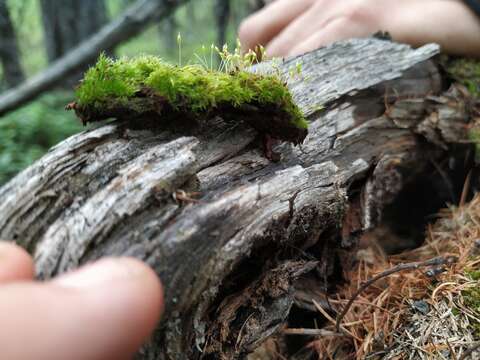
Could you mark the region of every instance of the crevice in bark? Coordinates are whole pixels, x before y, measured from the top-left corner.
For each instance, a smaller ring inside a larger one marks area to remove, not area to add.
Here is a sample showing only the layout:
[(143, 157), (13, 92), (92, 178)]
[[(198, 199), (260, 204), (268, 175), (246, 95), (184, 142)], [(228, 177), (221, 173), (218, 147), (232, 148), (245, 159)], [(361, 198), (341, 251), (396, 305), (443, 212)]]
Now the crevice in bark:
[(415, 248), (421, 245), (425, 239), (426, 224), (434, 222), (438, 215), (439, 210), (449, 205), (458, 205), (468, 173), (474, 168), (473, 145), (459, 145), (445, 153), (443, 158), (439, 161), (432, 158), (419, 175), (416, 174), (409, 179), (407, 173), (404, 187), (390, 204), (386, 205), (383, 212), (383, 221), (378, 225), (383, 231), (387, 229), (392, 236), (383, 238), (381, 244), (387, 253), (397, 253), (401, 251)]
[[(340, 262), (335, 250), (339, 247), (340, 231), (339, 226), (331, 225), (318, 233), (313, 244), (311, 239), (300, 238), (284, 243), (277, 242), (274, 236), (260, 248), (252, 250), (251, 255), (245, 258), (231, 270), (230, 274), (226, 276), (208, 310), (204, 321), (211, 326), (208, 330), (206, 347), (202, 359), (235, 359), (252, 351), (265, 340), (267, 336), (261, 336), (262, 331), (265, 335), (275, 333), (274, 329), (281, 327), (294, 320), (296, 312), (291, 312), (294, 306), (297, 312), (306, 310), (293, 304), (296, 302), (295, 293), (296, 284), (306, 281), (314, 281), (316, 288), (319, 284), (325, 284), (322, 290), (332, 291), (342, 278)], [(253, 344), (244, 343), (242, 332), (247, 324), (256, 328), (253, 332), (251, 328), (246, 333), (251, 334), (258, 330)], [(277, 231), (282, 231), (282, 223), (289, 225), (294, 219), (290, 213), (278, 220), (278, 225), (271, 227)], [(270, 317), (265, 321), (265, 313)], [(272, 253), (277, 254), (272, 259)], [(268, 283), (269, 287), (262, 287)], [(263, 315), (258, 315), (259, 310)]]

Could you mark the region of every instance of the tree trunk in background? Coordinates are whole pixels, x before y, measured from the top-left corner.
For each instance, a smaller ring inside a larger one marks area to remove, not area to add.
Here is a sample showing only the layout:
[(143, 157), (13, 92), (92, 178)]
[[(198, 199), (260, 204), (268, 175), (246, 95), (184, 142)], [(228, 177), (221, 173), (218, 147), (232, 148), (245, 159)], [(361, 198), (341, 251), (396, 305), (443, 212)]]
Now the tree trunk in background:
[(21, 65), (17, 41), (15, 30), (12, 23), (6, 0), (0, 0), (0, 60), (3, 70), (3, 77), (5, 82), (8, 87), (13, 87), (24, 81), (25, 77)]
[(172, 14), (175, 9), (190, 0), (137, 0), (136, 2), (99, 31), (73, 49), (42, 72), (32, 77), (18, 86), (0, 95), (0, 116), (21, 106), (34, 99), (42, 93), (62, 83), (65, 78), (70, 76), (96, 58), (99, 52), (114, 48), (121, 43), (140, 33), (149, 24), (160, 21)]
[(243, 2), (233, 2), (231, 6), (230, 24), (231, 23), (232, 24), (234, 31), (238, 31), (240, 25), (242, 20), (249, 14), (250, 14), (250, 9), (249, 11), (248, 7), (244, 5), (249, 3), (245, 1), (241, 1)]
[(216, 0), (215, 9), (217, 25), (217, 43), (219, 47), (223, 46), (226, 42), (227, 32), (231, 11), (231, 4), (230, 0)]
[[(99, 31), (107, 22), (107, 16), (105, 4), (103, 0), (41, 0), (42, 16), (45, 37), (44, 38), (49, 63), (52, 63), (75, 47), (83, 41)], [(69, 87), (75, 84), (81, 77), (82, 73), (89, 64), (87, 65), (76, 73), (65, 79), (63, 85)], [(110, 52), (109, 48), (106, 52)]]
[(161, 38), (168, 53), (172, 55), (176, 52), (177, 46), (177, 28), (178, 30), (177, 22), (175, 17), (175, 13), (174, 13), (166, 19), (159, 27)]
[(81, 42), (98, 31), (107, 21), (106, 8), (103, 0), (41, 0), (42, 18), (48, 59), (50, 63), (62, 56)]
[[(467, 129), (473, 113), (469, 103), (455, 87), (447, 91), (439, 67), (429, 59), (439, 52), (438, 46), (429, 45), (413, 50), (408, 46), (375, 39), (356, 39), (342, 42), (280, 63), (276, 68), (288, 82), (293, 98), (309, 121), (309, 133), (301, 148), (282, 143), (275, 148), (282, 157), (277, 163), (267, 160), (259, 149), (258, 134), (240, 121), (229, 122), (230, 114), (205, 120), (205, 126), (169, 129), (144, 123), (114, 122), (76, 135), (59, 144), (35, 164), (21, 173), (0, 189), (0, 239), (14, 240), (34, 254), (39, 277), (48, 278), (104, 256), (135, 256), (151, 265), (164, 281), (166, 310), (159, 328), (137, 359), (241, 359), (275, 333), (282, 337), (282, 327), (297, 317), (312, 318), (318, 313), (312, 298), (326, 310), (324, 287), (333, 289), (362, 231), (373, 228), (383, 219), (411, 229), (414, 214), (429, 198), (443, 201), (438, 187), (449, 183), (441, 174), (459, 173), (466, 162), (462, 159), (474, 146), (467, 143)], [(195, 201), (175, 201), (171, 195), (198, 191)], [(299, 60), (303, 65), (302, 74), (292, 78), (289, 74)], [(388, 210), (400, 201), (406, 202), (402, 213), (394, 214)], [(450, 169), (451, 148), (459, 153), (453, 162), (460, 168)], [(271, 65), (263, 63), (256, 66), (256, 71), (272, 71)], [(420, 182), (429, 186), (417, 187)]]

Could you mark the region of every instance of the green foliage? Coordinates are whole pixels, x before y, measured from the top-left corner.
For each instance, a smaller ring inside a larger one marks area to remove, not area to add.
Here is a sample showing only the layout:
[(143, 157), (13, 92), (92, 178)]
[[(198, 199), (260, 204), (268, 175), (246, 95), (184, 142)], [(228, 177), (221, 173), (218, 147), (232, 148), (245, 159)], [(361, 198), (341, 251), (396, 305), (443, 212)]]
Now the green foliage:
[[(175, 109), (197, 113), (204, 112), (216, 107), (220, 104), (228, 104), (238, 107), (242, 105), (255, 103), (284, 109), (290, 116), (292, 123), (299, 128), (306, 129), (308, 125), (300, 111), (294, 103), (289, 90), (278, 76), (253, 74), (242, 70), (247, 64), (247, 56), (230, 58), (228, 66), (224, 66), (229, 72), (215, 71), (201, 65), (176, 66), (165, 62), (155, 56), (142, 56), (131, 59), (124, 58), (116, 61), (108, 58), (102, 54), (95, 66), (88, 70), (83, 81), (76, 91), (79, 106), (99, 108), (105, 107), (112, 102), (124, 104), (141, 90), (146, 88), (154, 90), (157, 95), (167, 99), (170, 105)], [(237, 70), (232, 72), (234, 65)]]
[(47, 66), (47, 57), (44, 42), (44, 35), (42, 25), (42, 21), (40, 5), (40, 1), (34, 0), (7, 0), (7, 2), (15, 29), (17, 37), (19, 49), (22, 56), (21, 62), (26, 75), (30, 76), (40, 71)]
[(63, 106), (67, 101), (71, 99), (71, 93), (51, 93), (28, 105), (4, 117), (0, 121), (0, 132), (2, 139), (0, 143), (0, 184), (5, 183), (8, 179), (40, 157), (51, 147), (65, 138), (79, 131), (82, 127), (73, 117), (64, 111)]
[(465, 275), (467, 275), (471, 280), (475, 281), (479, 281), (480, 279), (480, 270), (476, 269), (465, 270)]
[(459, 58), (452, 58), (446, 57), (442, 62), (448, 74), (455, 80), (461, 83), (466, 86), (471, 94), (476, 98), (480, 98), (480, 60)]

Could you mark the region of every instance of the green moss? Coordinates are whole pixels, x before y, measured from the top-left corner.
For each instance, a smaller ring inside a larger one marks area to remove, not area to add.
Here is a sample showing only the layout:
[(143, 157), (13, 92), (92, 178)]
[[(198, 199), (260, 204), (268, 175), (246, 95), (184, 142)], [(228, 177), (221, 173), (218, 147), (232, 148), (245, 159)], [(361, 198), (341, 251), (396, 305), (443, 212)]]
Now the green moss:
[[(476, 314), (476, 316), (480, 316), (480, 287), (473, 287), (462, 291), (462, 294), (465, 306), (469, 307), (469, 310)], [(474, 329), (475, 337), (480, 338), (480, 323), (476, 322), (473, 325)]]
[(470, 270), (465, 270), (465, 275), (467, 275), (471, 280), (476, 281), (480, 280), (480, 270), (476, 269), (472, 269)]
[(163, 65), (160, 60), (153, 57), (142, 57), (129, 61), (125, 59), (114, 61), (103, 54), (99, 58), (97, 64), (87, 71), (81, 84), (76, 90), (76, 94), (79, 104), (84, 105), (101, 106), (107, 101), (113, 99), (123, 102), (134, 96), (135, 92), (139, 90), (142, 82), (147, 77), (158, 67)]
[[(77, 102), (77, 108), (84, 109), (89, 108), (88, 114), (94, 113), (99, 109), (111, 107), (113, 103), (126, 106), (143, 92), (152, 92), (160, 99), (165, 99), (173, 110), (195, 114), (210, 112), (214, 109), (226, 105), (235, 108), (240, 108), (245, 105), (254, 105), (266, 108), (274, 108), (286, 115), (286, 120), (293, 126), (300, 129), (306, 130), (308, 125), (302, 113), (295, 104), (289, 91), (281, 79), (274, 75), (261, 75), (249, 73), (245, 71), (225, 72), (213, 71), (199, 65), (191, 65), (180, 67), (167, 63), (156, 57), (150, 56), (143, 56), (131, 59), (113, 60), (101, 55), (96, 65), (87, 71), (83, 80), (76, 90)], [(87, 121), (97, 120), (89, 116)]]
[(73, 99), (72, 92), (56, 91), (44, 95), (28, 104), (2, 117), (0, 124), (1, 139), (0, 144), (0, 186), (16, 174), (45, 154), (50, 148), (62, 140), (82, 130), (81, 126), (71, 114), (67, 114), (62, 108), (62, 104)]
[(442, 63), (446, 71), (450, 77), (466, 86), (471, 94), (475, 97), (480, 98), (480, 60), (460, 58), (455, 58), (446, 56), (442, 59)]
[[(480, 286), (473, 286), (475, 287), (470, 287), (464, 290), (462, 290), (462, 294), (464, 305), (478, 317), (480, 317)], [(476, 269), (467, 269), (463, 272), (470, 280), (475, 281), (480, 280), (480, 270)], [(480, 323), (477, 322), (472, 323), (473, 329), (472, 329), (476, 337), (476, 338), (480, 338)]]
[(463, 290), (462, 293), (465, 303), (471, 310), (478, 314), (480, 314), (480, 287), (473, 287), (467, 290)]

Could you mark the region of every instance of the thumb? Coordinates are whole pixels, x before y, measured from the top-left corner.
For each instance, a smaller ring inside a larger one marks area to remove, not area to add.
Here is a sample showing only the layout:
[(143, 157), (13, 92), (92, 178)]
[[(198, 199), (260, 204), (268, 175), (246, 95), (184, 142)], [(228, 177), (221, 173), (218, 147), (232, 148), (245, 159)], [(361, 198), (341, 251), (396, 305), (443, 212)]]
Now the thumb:
[(66, 359), (77, 360), (127, 359), (131, 357), (154, 329), (163, 308), (163, 297), (161, 285), (155, 273), (141, 262), (129, 258), (105, 259), (49, 282), (43, 284), (30, 282), (12, 283), (0, 286), (0, 359), (32, 359), (47, 360)]
[(28, 253), (23, 249), (15, 244), (14, 243), (0, 240), (0, 284), (14, 281), (25, 280), (32, 280), (34, 276), (34, 268), (32, 259)]

